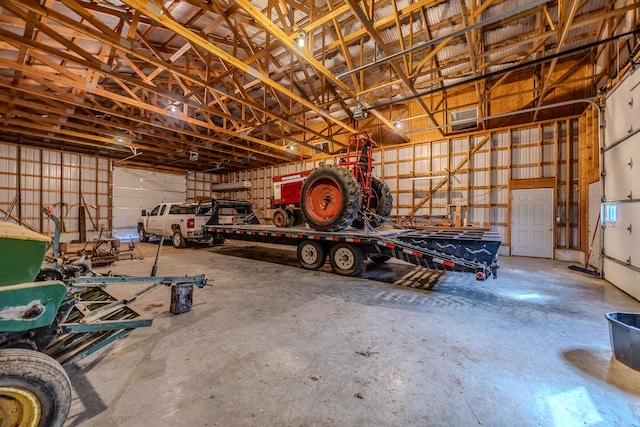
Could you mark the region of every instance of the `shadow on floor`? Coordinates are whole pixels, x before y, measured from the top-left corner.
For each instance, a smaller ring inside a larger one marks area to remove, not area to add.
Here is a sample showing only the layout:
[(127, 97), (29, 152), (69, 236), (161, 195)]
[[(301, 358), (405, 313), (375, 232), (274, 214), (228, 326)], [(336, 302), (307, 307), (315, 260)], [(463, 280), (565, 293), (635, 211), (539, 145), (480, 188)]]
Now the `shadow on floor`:
[[(415, 273), (416, 267), (409, 264), (387, 263), (382, 263), (378, 264), (373, 262), (367, 261), (364, 266), (362, 273), (358, 277), (360, 278), (405, 286), (410, 286), (409, 282), (415, 283), (415, 287), (424, 288), (428, 285), (432, 288), (437, 284), (443, 272), (435, 271), (428, 274), (422, 275)], [(273, 263), (301, 268), (294, 250), (281, 249), (255, 245), (248, 246), (221, 246), (211, 249), (211, 251), (219, 254)], [(325, 272), (332, 272), (331, 267), (328, 262), (319, 270)], [(429, 271), (424, 269), (417, 269), (423, 271)], [(396, 283), (402, 281), (406, 283)]]
[(640, 396), (640, 372), (634, 370), (615, 359), (611, 351), (590, 349), (575, 349), (564, 352), (563, 356), (566, 361), (584, 373), (603, 382), (615, 387), (627, 393)]

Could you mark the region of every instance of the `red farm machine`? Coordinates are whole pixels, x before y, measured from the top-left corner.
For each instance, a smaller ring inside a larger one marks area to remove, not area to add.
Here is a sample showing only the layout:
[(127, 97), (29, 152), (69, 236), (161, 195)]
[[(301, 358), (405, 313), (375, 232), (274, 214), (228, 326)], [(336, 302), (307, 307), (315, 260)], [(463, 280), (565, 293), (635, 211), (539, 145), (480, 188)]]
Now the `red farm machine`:
[(372, 154), (375, 143), (368, 132), (362, 132), (351, 135), (346, 151), (340, 155), (339, 164), (323, 165), (313, 170), (273, 177), (274, 193), (273, 206), (275, 210), (273, 217), (274, 224), (278, 227), (289, 227), (307, 222), (310, 227), (319, 231), (339, 231), (351, 226), (358, 229), (380, 227), (390, 215), (393, 201), (389, 187), (380, 179), (372, 175)]

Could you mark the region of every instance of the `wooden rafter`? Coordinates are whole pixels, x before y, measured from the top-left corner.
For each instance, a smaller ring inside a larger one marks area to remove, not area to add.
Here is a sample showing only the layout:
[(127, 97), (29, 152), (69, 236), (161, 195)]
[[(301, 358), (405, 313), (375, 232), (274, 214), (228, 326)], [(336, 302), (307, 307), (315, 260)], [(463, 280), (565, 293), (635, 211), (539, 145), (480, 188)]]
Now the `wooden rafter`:
[[(285, 147), (292, 144), (303, 148), (303, 156), (317, 152), (316, 142), (329, 141), (334, 150), (346, 144), (348, 134), (357, 129), (378, 128), (384, 144), (402, 142), (393, 124), (398, 118), (417, 125), (412, 128), (449, 129), (439, 124), (452, 110), (479, 104), (481, 124), (492, 128), (499, 120), (481, 120), (493, 111), (543, 106), (574, 93), (588, 94), (620, 71), (615, 67), (637, 48), (635, 37), (616, 44), (622, 34), (640, 29), (636, 1), (600, 2), (593, 0), (532, 0), (520, 7), (507, 0), (472, 1), (450, 0), (353, 0), (321, 1), (284, 0), (220, 2), (202, 2), (197, 0), (101, 2), (86, 0), (0, 0), (0, 126), (9, 141), (38, 141), (47, 146), (72, 146), (75, 137), (78, 151), (96, 150), (114, 159), (127, 151), (108, 142), (118, 133), (131, 133), (145, 154), (134, 161), (176, 169), (192, 166), (207, 170), (208, 164), (180, 163), (186, 152), (197, 148), (203, 161), (222, 162), (245, 156), (254, 165), (267, 165), (299, 158)], [(359, 104), (370, 116), (356, 123), (351, 111)], [(307, 34), (305, 49), (297, 49), (295, 41), (300, 32)], [(542, 58), (579, 47), (571, 57)], [(513, 81), (528, 78), (529, 82), (514, 87)], [(605, 45), (595, 43), (611, 37)], [(529, 65), (531, 73), (520, 72)]]

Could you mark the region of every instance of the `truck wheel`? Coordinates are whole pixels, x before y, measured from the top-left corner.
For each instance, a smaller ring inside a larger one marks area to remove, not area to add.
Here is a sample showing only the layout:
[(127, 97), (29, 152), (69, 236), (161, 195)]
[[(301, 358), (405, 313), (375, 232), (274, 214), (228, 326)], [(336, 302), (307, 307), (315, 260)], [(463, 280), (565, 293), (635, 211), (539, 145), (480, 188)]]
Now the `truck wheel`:
[(0, 350), (0, 425), (5, 426), (46, 426), (59, 427), (63, 426), (68, 414), (71, 402), (71, 386), (68, 376), (60, 364), (49, 356), (33, 350), (7, 348)]
[(311, 228), (320, 231), (338, 231), (347, 228), (357, 216), (361, 203), (361, 198), (357, 181), (348, 169), (337, 165), (325, 165), (317, 168), (305, 179), (301, 192), (301, 208), (307, 222)]
[(326, 263), (326, 252), (324, 247), (318, 242), (310, 240), (304, 240), (297, 246), (297, 258), (301, 266), (306, 269), (313, 270), (318, 270)]
[(172, 236), (172, 243), (175, 248), (185, 248), (186, 246), (186, 242), (179, 229), (175, 230)]
[(273, 218), (273, 222), (276, 227), (288, 227), (292, 226), (292, 222), (288, 212), (284, 209), (278, 207), (274, 212)]
[(137, 230), (140, 243), (141, 242), (148, 242), (148, 236), (145, 231), (144, 228), (144, 226), (140, 225), (138, 225)]
[(363, 250), (361, 248), (348, 243), (339, 243), (331, 248), (329, 257), (332, 268), (335, 273), (346, 276), (357, 276), (362, 270), (365, 257)]
[(353, 225), (355, 228), (362, 229), (365, 227), (365, 214), (368, 220), (368, 224), (373, 228), (379, 228), (387, 218), (388, 219), (391, 213), (393, 205), (393, 196), (387, 184), (377, 177), (372, 177), (371, 184), (373, 193), (369, 201), (369, 206), (368, 210), (362, 209), (358, 216), (358, 218), (353, 221)]

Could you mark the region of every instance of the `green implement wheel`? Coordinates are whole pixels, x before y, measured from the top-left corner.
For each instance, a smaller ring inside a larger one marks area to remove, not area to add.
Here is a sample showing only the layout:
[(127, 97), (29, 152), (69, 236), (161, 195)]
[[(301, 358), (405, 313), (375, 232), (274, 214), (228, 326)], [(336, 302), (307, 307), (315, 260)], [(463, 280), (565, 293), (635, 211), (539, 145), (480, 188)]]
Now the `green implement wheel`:
[(71, 386), (68, 376), (60, 364), (49, 356), (33, 350), (8, 348), (0, 350), (0, 427), (62, 427), (67, 417), (71, 402)]

